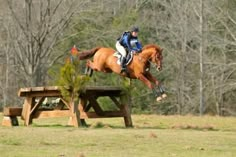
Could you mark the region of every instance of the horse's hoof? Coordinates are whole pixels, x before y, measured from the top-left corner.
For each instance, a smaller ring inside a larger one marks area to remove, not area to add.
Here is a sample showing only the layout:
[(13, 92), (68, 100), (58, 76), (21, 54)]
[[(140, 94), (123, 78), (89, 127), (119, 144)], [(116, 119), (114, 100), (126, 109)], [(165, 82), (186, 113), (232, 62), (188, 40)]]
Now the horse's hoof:
[(163, 93), (165, 94), (161, 94), (163, 95), (161, 96), (163, 99), (167, 97), (167, 94)]
[(156, 98), (157, 103), (158, 102), (162, 100), (162, 97), (160, 96)]

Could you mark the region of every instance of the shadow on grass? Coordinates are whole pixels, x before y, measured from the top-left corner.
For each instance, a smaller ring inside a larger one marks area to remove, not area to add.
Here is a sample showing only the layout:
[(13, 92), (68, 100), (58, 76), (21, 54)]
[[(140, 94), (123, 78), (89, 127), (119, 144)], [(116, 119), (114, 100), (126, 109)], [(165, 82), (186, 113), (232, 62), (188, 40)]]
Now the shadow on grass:
[[(210, 125), (201, 126), (193, 125), (187, 125), (189, 124), (184, 125), (180, 125), (168, 126), (164, 125), (154, 126), (144, 126), (134, 125), (133, 127), (117, 126), (112, 125), (108, 124), (105, 124), (101, 122), (95, 122), (97, 123), (87, 124), (78, 128), (96, 129), (165, 129), (182, 130), (190, 130), (207, 131), (217, 131), (219, 130)], [(57, 124), (32, 124), (33, 127), (39, 127), (56, 128), (75, 128), (75, 127), (67, 125)]]
[(167, 126), (159, 125), (161, 126), (142, 126), (134, 125), (133, 127), (117, 126), (106, 124), (100, 123), (102, 122), (98, 122), (90, 125), (88, 125), (88, 128), (97, 128), (95, 129), (103, 128), (120, 129), (171, 129), (176, 130), (174, 129), (183, 130), (190, 130), (207, 131), (218, 131), (218, 129), (214, 128), (215, 127), (209, 125), (203, 126), (186, 125)]
[(175, 125), (170, 128), (172, 129), (176, 129), (189, 130), (193, 130), (208, 131), (217, 131), (219, 130), (210, 125), (199, 126), (195, 125), (190, 125), (186, 124), (188, 125)]
[(11, 138), (9, 139), (5, 139), (0, 141), (0, 143), (2, 143), (4, 145), (11, 145), (18, 146), (22, 144), (18, 139), (15, 139)]
[(37, 127), (42, 127), (55, 128), (73, 128), (73, 126), (58, 124), (33, 124), (30, 126)]

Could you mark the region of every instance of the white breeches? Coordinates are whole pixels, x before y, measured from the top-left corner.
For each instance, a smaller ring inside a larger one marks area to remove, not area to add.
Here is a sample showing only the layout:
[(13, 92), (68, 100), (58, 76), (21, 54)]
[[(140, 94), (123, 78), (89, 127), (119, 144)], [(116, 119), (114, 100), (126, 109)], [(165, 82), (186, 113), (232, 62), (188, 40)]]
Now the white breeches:
[(116, 43), (116, 49), (121, 53), (123, 57), (126, 57), (127, 53), (125, 49), (119, 42), (118, 40)]

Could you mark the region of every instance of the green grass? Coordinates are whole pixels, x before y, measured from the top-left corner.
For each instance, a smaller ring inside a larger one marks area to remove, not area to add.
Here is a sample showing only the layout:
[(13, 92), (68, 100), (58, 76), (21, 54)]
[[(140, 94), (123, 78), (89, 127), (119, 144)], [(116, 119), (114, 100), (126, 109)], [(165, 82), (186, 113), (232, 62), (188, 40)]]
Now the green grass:
[[(0, 156), (7, 157), (63, 157), (123, 157), (210, 157), (234, 157), (236, 153), (236, 118), (230, 117), (216, 117), (206, 116), (202, 117), (186, 116), (168, 116), (146, 115), (133, 115), (134, 128), (126, 129), (122, 118), (102, 119), (88, 119), (87, 122), (90, 126), (87, 128), (75, 128), (66, 126), (68, 118), (37, 119), (32, 126), (28, 127), (21, 126), (12, 128), (0, 126)], [(0, 120), (2, 119), (2, 115), (0, 115)]]

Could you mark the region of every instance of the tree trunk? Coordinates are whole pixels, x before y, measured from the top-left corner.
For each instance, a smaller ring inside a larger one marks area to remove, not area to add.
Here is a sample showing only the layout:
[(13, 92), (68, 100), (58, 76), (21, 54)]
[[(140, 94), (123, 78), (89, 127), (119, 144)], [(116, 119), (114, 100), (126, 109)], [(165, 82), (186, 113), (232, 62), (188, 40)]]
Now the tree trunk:
[(201, 39), (200, 44), (199, 57), (200, 71), (199, 88), (200, 92), (199, 90), (199, 112), (201, 117), (204, 113), (204, 106), (205, 108), (204, 99), (204, 91), (203, 87), (204, 89), (203, 82), (204, 75), (203, 62), (204, 62), (203, 59), (203, 52), (205, 47), (203, 46), (205, 46), (204, 39), (204, 32), (205, 34), (204, 25), (204, 4), (203, 0), (200, 0), (200, 28), (199, 26), (200, 34), (200, 41)]

